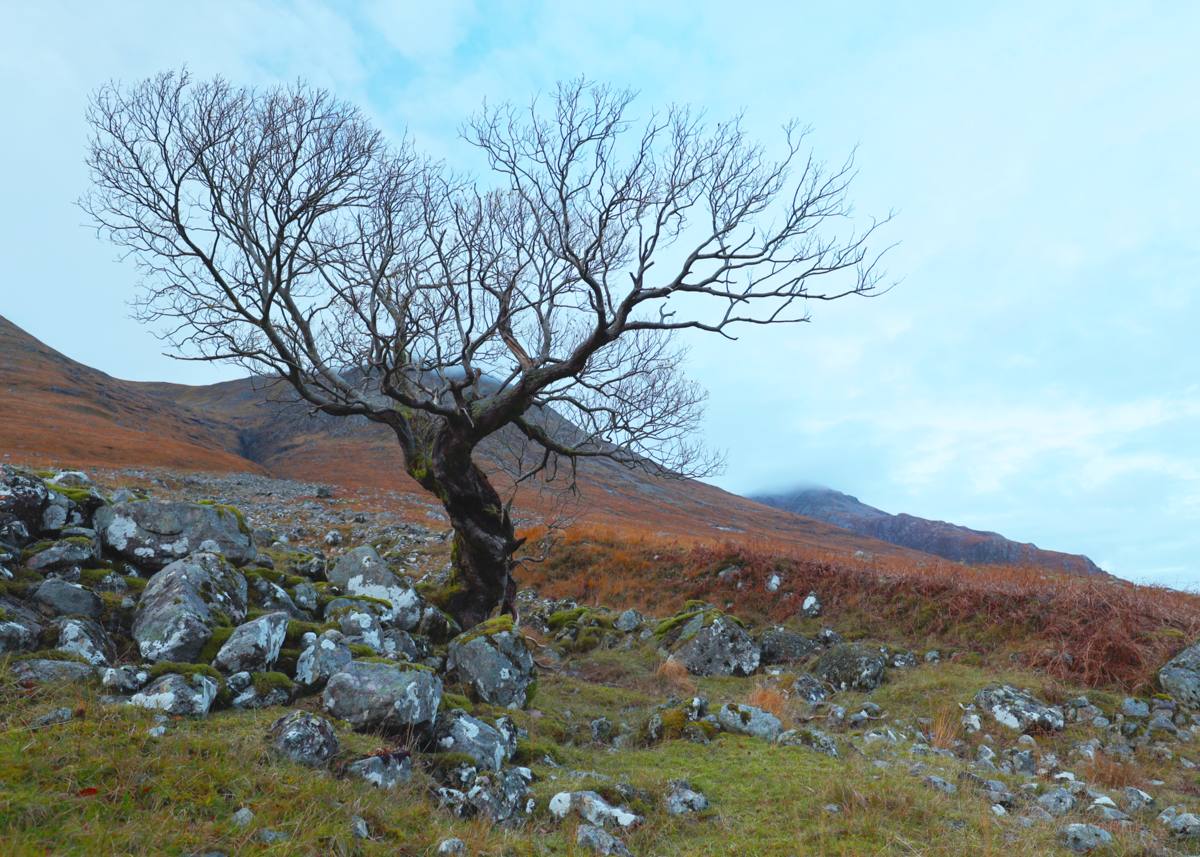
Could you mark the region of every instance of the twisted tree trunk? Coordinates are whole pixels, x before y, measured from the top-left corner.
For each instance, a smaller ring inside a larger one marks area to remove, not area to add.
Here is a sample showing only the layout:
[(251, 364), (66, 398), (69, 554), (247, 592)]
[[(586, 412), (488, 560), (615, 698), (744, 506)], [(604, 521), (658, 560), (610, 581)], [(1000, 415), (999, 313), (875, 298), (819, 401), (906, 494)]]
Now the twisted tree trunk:
[(448, 612), (465, 630), (486, 620), (496, 607), (515, 616), (515, 583), (512, 577), (513, 555), (520, 545), (510, 517), (499, 495), (484, 472), (472, 459), (474, 443), (447, 426), (434, 438), (428, 458), (415, 457), (408, 462), (408, 472), (423, 486), (439, 497), (450, 519), (453, 531), (451, 580), (438, 597), (439, 606)]

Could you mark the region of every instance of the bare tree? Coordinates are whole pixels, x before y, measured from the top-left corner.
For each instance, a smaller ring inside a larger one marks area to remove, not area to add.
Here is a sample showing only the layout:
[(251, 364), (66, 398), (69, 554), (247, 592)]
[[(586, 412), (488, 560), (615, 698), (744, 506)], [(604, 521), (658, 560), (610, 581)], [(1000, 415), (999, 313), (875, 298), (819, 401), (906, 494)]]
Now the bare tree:
[(94, 133), (87, 160), (95, 185), (82, 202), (103, 233), (134, 256), (145, 276), (138, 315), (161, 325), (176, 354), (186, 359), (233, 361), (284, 380), (311, 406), (332, 415), (359, 415), (393, 430), (408, 474), (442, 501), (454, 528), (454, 574), (441, 603), (467, 628), (498, 607), (512, 610), (514, 554), (519, 547), (509, 509), (474, 456), (483, 439), (516, 429), (527, 445), (517, 457), (516, 483), (592, 456), (669, 475), (702, 475), (715, 465), (694, 438), (705, 395), (683, 375), (676, 332), (693, 330), (731, 337), (737, 326), (806, 322), (808, 302), (873, 292), (877, 265), (866, 244), (877, 224), (856, 232), (847, 222), (852, 161), (829, 170), (802, 151), (803, 131), (788, 125), (782, 157), (774, 160), (745, 136), (738, 120), (709, 126), (695, 113), (680, 107), (635, 123), (629, 93), (581, 81), (560, 85), (545, 104), (485, 109), (463, 129), (492, 169), (485, 182), (458, 175), (416, 154), (410, 145), (389, 146), (356, 108), (300, 84), (261, 91), (165, 73), (132, 86), (109, 85), (95, 93), (88, 114)]

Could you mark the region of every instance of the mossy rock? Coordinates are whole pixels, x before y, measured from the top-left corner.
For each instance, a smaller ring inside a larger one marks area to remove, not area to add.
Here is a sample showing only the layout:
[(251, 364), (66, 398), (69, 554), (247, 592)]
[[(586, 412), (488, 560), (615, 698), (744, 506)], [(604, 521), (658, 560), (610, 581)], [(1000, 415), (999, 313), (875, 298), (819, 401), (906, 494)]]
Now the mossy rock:
[(477, 625), (461, 634), (452, 641), (453, 643), (464, 644), (480, 637), (506, 632), (512, 632), (514, 628), (513, 618), (506, 614), (491, 618)]
[(280, 689), (285, 690), (290, 696), (294, 695), (297, 687), (294, 681), (282, 672), (271, 671), (253, 673), (251, 677), (253, 687), (259, 695), (264, 695), (273, 690)]
[(30, 652), (23, 652), (15, 660), (42, 660), (61, 661), (88, 664), (87, 660), (78, 654), (57, 649), (44, 649)]
[(151, 681), (167, 674), (177, 674), (186, 676), (199, 675), (207, 676), (217, 682), (219, 687), (224, 688), (224, 679), (221, 673), (207, 663), (191, 663), (162, 661), (152, 665), (148, 671)]
[(212, 500), (200, 500), (197, 505), (203, 505), (211, 507), (215, 509), (219, 517), (231, 516), (236, 520), (239, 531), (244, 535), (252, 535), (252, 532), (247, 523), (244, 514), (237, 507), (232, 505), (219, 503)]
[(212, 635), (202, 648), (196, 659), (202, 663), (210, 664), (215, 658), (220, 649), (233, 633), (234, 629), (231, 625), (220, 625), (212, 628)]
[(558, 745), (548, 741), (535, 741), (520, 739), (517, 743), (512, 759), (514, 764), (527, 766), (533, 764), (541, 763), (544, 758), (548, 757), (556, 764), (561, 764), (563, 760), (561, 749)]

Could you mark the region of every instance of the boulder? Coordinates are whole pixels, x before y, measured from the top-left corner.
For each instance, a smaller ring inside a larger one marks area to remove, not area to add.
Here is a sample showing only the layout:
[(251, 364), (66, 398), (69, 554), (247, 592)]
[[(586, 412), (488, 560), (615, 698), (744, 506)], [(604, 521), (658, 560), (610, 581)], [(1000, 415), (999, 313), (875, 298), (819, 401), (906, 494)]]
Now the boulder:
[(1060, 731), (1064, 728), (1065, 718), (1061, 708), (1042, 703), (1029, 694), (1006, 685), (987, 687), (976, 695), (974, 704), (991, 715), (996, 722), (1022, 733), (1034, 731)]
[(161, 711), (169, 715), (188, 716), (206, 716), (218, 692), (217, 682), (205, 675), (198, 673), (188, 676), (170, 673), (160, 677), (130, 698), (129, 703), (139, 707)]
[(532, 780), (532, 771), (523, 767), (514, 767), (495, 772), (480, 773), (464, 791), (454, 788), (439, 788), (436, 793), (443, 804), (460, 817), (481, 816), (495, 824), (512, 825), (520, 823), (531, 812), (533, 802), (529, 797), (529, 785)]
[(590, 824), (580, 824), (576, 832), (576, 844), (598, 855), (612, 855), (612, 857), (632, 857), (632, 852), (619, 840), (601, 827)]
[(532, 656), (523, 637), (508, 626), (502, 626), (498, 629), (478, 628), (457, 637), (449, 644), (447, 670), (458, 676), (474, 698), (480, 701), (513, 709), (523, 708), (529, 701), (536, 678), (536, 672)]
[(631, 609), (627, 609), (617, 616), (613, 626), (615, 630), (625, 633), (629, 633), (636, 630), (641, 627), (644, 621), (643, 617), (637, 610)]
[(1192, 708), (1200, 708), (1200, 641), (1183, 650), (1164, 665), (1158, 673), (1159, 683), (1163, 690), (1182, 704)]
[(296, 682), (308, 688), (323, 687), (329, 678), (352, 661), (352, 654), (341, 632), (332, 629), (324, 632), (318, 638), (314, 635), (311, 640), (306, 639), (305, 646), (297, 660), (295, 675)]
[(828, 693), (824, 684), (813, 675), (806, 673), (797, 676), (793, 683), (792, 690), (793, 697), (804, 701), (811, 705), (815, 705), (827, 699)]
[(886, 666), (886, 658), (876, 649), (853, 643), (840, 643), (827, 650), (817, 661), (813, 668), (813, 675), (840, 691), (853, 690), (867, 692), (874, 690), (883, 682)]
[(411, 758), (406, 751), (380, 753), (362, 758), (345, 766), (347, 775), (358, 777), (379, 788), (390, 789), (401, 783), (411, 780), (412, 770)]
[(391, 605), (387, 614), (392, 623), (404, 630), (412, 630), (417, 626), (421, 618), (424, 605), (420, 596), (408, 581), (392, 572), (373, 547), (364, 545), (343, 554), (328, 573), (328, 580), (348, 595), (364, 596), (385, 600)]
[(643, 818), (626, 807), (613, 807), (594, 791), (578, 791), (574, 792), (559, 792), (549, 800), (549, 812), (557, 818), (562, 819), (573, 811), (581, 818), (589, 823), (600, 827), (631, 828), (641, 823)]
[[(41, 480), (22, 474), (7, 466), (3, 466), (0, 470), (0, 526), (11, 532), (23, 530), (27, 539), (29, 534), (38, 532), (41, 526), (43, 509), (47, 503), (49, 492)], [(12, 524), (20, 524), (19, 528), (14, 528)]]
[(94, 592), (78, 584), (68, 582), (59, 578), (47, 578), (38, 587), (32, 599), (52, 615), (73, 615), (96, 619), (103, 614), (103, 602)]
[(231, 702), (233, 708), (247, 710), (286, 705), (292, 701), (296, 688), (293, 682), (280, 672), (261, 672), (253, 674), (243, 671), (230, 676), (226, 686), (235, 694)]
[(729, 703), (720, 707), (717, 712), (717, 720), (725, 731), (757, 737), (772, 742), (779, 736), (782, 726), (781, 722), (775, 715), (750, 705)]
[(326, 719), (306, 711), (295, 710), (277, 719), (269, 729), (272, 751), (294, 762), (314, 767), (324, 765), (338, 752), (339, 743), (332, 724)]
[(106, 688), (124, 694), (132, 694), (144, 687), (149, 680), (149, 672), (129, 665), (105, 669), (102, 675), (102, 685)]
[(229, 673), (244, 671), (256, 672), (269, 670), (277, 659), (287, 631), (288, 613), (276, 612), (264, 615), (238, 626), (218, 651), (212, 663), (214, 667)]
[(45, 573), (60, 571), (93, 565), (99, 558), (98, 546), (94, 539), (81, 535), (74, 535), (59, 540), (29, 556), (25, 563), (31, 569)]
[(36, 649), (42, 632), (41, 617), (23, 605), (11, 599), (0, 597), (0, 655)]
[(727, 616), (718, 616), (685, 641), (672, 655), (672, 659), (684, 665), (692, 674), (701, 676), (728, 675), (748, 676), (758, 668), (761, 656), (759, 646), (738, 622)]
[(1055, 788), (1038, 797), (1037, 804), (1052, 816), (1057, 817), (1065, 815), (1075, 807), (1076, 799), (1070, 792), (1062, 788)]
[(115, 656), (115, 648), (107, 633), (101, 625), (92, 619), (76, 618), (65, 618), (54, 623), (54, 629), (57, 635), (56, 649), (79, 657), (95, 666), (106, 666)]
[(76, 661), (34, 658), (15, 661), (12, 666), (13, 675), (19, 682), (48, 683), (58, 683), (67, 684), (89, 680), (95, 678), (97, 670), (94, 666)]
[(833, 737), (826, 733), (816, 729), (808, 728), (788, 730), (780, 734), (777, 740), (779, 744), (786, 746), (801, 746), (837, 759), (840, 755), (837, 743)]
[(348, 721), (359, 731), (378, 728), (388, 731), (419, 731), (433, 727), (441, 700), (442, 686), (440, 678), (428, 670), (376, 662), (352, 661), (329, 679), (322, 697), (324, 709), (333, 716)]
[(137, 641), (142, 657), (152, 661), (194, 661), (211, 636), (213, 627), (220, 623), (235, 624), (245, 619), (247, 588), (245, 578), (220, 556), (210, 553), (198, 553), (184, 559), (175, 561), (153, 575), (141, 595), (133, 621), (132, 636)]
[(684, 815), (702, 811), (708, 808), (710, 801), (701, 793), (692, 789), (689, 783), (685, 781), (672, 781), (664, 800), (664, 804), (668, 815)]
[(1109, 846), (1113, 841), (1112, 835), (1106, 830), (1091, 824), (1073, 823), (1062, 828), (1060, 832), (1061, 841), (1066, 848), (1077, 853), (1085, 853)]
[(820, 651), (822, 647), (817, 641), (781, 627), (776, 627), (767, 630), (762, 637), (760, 647), (761, 656), (760, 660), (763, 665), (788, 663), (802, 660)]
[(203, 543), (210, 541), (215, 543), (220, 554), (235, 565), (243, 565), (254, 559), (257, 553), (252, 534), (237, 510), (232, 507), (212, 504), (144, 500), (122, 502), (100, 508), (95, 515), (95, 526), (104, 548), (139, 567), (154, 570), (162, 569), (180, 559), (202, 549)]
[(510, 756), (511, 750), (509, 743), (499, 730), (459, 709), (455, 709), (439, 718), (435, 732), (435, 744), (440, 751), (465, 754), (471, 757), (479, 768), (497, 771)]

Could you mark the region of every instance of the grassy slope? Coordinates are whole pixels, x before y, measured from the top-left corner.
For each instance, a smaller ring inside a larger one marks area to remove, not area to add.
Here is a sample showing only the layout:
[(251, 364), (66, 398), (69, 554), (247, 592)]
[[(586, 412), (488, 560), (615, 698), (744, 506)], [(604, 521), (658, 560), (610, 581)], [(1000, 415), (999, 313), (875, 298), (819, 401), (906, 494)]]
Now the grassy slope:
[[(429, 782), (421, 772), (410, 785), (392, 793), (270, 758), (265, 734), (282, 710), (222, 712), (200, 721), (176, 720), (159, 740), (145, 736), (154, 722), (150, 712), (102, 704), (94, 687), (22, 689), (0, 663), (0, 823), (7, 854), (161, 854), (215, 848), (238, 854), (431, 854), (441, 837), (460, 836), (480, 855), (569, 855), (578, 853), (572, 842), (573, 822), (560, 823), (546, 817), (547, 798), (565, 788), (593, 788), (611, 794), (611, 783), (590, 775), (570, 776), (567, 770), (599, 772), (647, 791), (646, 824), (624, 838), (636, 855), (1051, 854), (1058, 823), (1023, 829), (1011, 819), (994, 819), (984, 798), (964, 792), (948, 797), (932, 790), (908, 772), (904, 757), (882, 769), (857, 752), (835, 760), (802, 748), (776, 747), (754, 739), (724, 735), (706, 747), (679, 740), (620, 752), (584, 740), (590, 719), (602, 715), (637, 728), (666, 693), (654, 673), (658, 657), (645, 643), (630, 651), (599, 650), (576, 657), (542, 678), (534, 710), (516, 715), (539, 749), (552, 748), (563, 767), (534, 763), (539, 813), (523, 831), (498, 830), (433, 809), (422, 793)], [(948, 705), (967, 700), (984, 684), (1001, 679), (1056, 695), (1078, 691), (1023, 671), (999, 674), (958, 663), (898, 671), (870, 698), (883, 707), (889, 722), (936, 716)], [(656, 804), (670, 779), (687, 778), (713, 802), (702, 817), (670, 818)], [(699, 679), (699, 690), (715, 703), (743, 700), (762, 679)], [(356, 735), (343, 726), (338, 729), (344, 760), (363, 755), (387, 743), (376, 736)], [(83, 713), (68, 724), (32, 731), (26, 726), (34, 717), (61, 704)], [(1152, 789), (1163, 805), (1191, 798), (1195, 777)], [(1066, 757), (1069, 743), (1084, 736), (1079, 726), (1040, 744)], [(293, 838), (270, 848), (253, 839), (261, 826), (286, 831)], [(348, 833), (351, 815), (367, 818), (376, 839), (358, 842)], [(250, 806), (257, 818), (247, 830), (235, 828), (229, 817), (241, 806)], [(1118, 833), (1117, 855), (1145, 853), (1128, 835)], [(961, 763), (920, 757), (951, 780)], [(1170, 772), (1138, 764), (1129, 771), (1135, 781)], [(1093, 699), (1109, 707), (1116, 697), (1092, 692)], [(848, 706), (861, 697), (843, 693), (837, 701)], [(801, 708), (787, 708), (786, 721), (802, 716)], [(316, 708), (315, 697), (299, 702), (299, 707)], [(823, 808), (832, 802), (843, 809), (835, 815)], [(585, 680), (588, 675), (605, 677), (606, 684)]]

